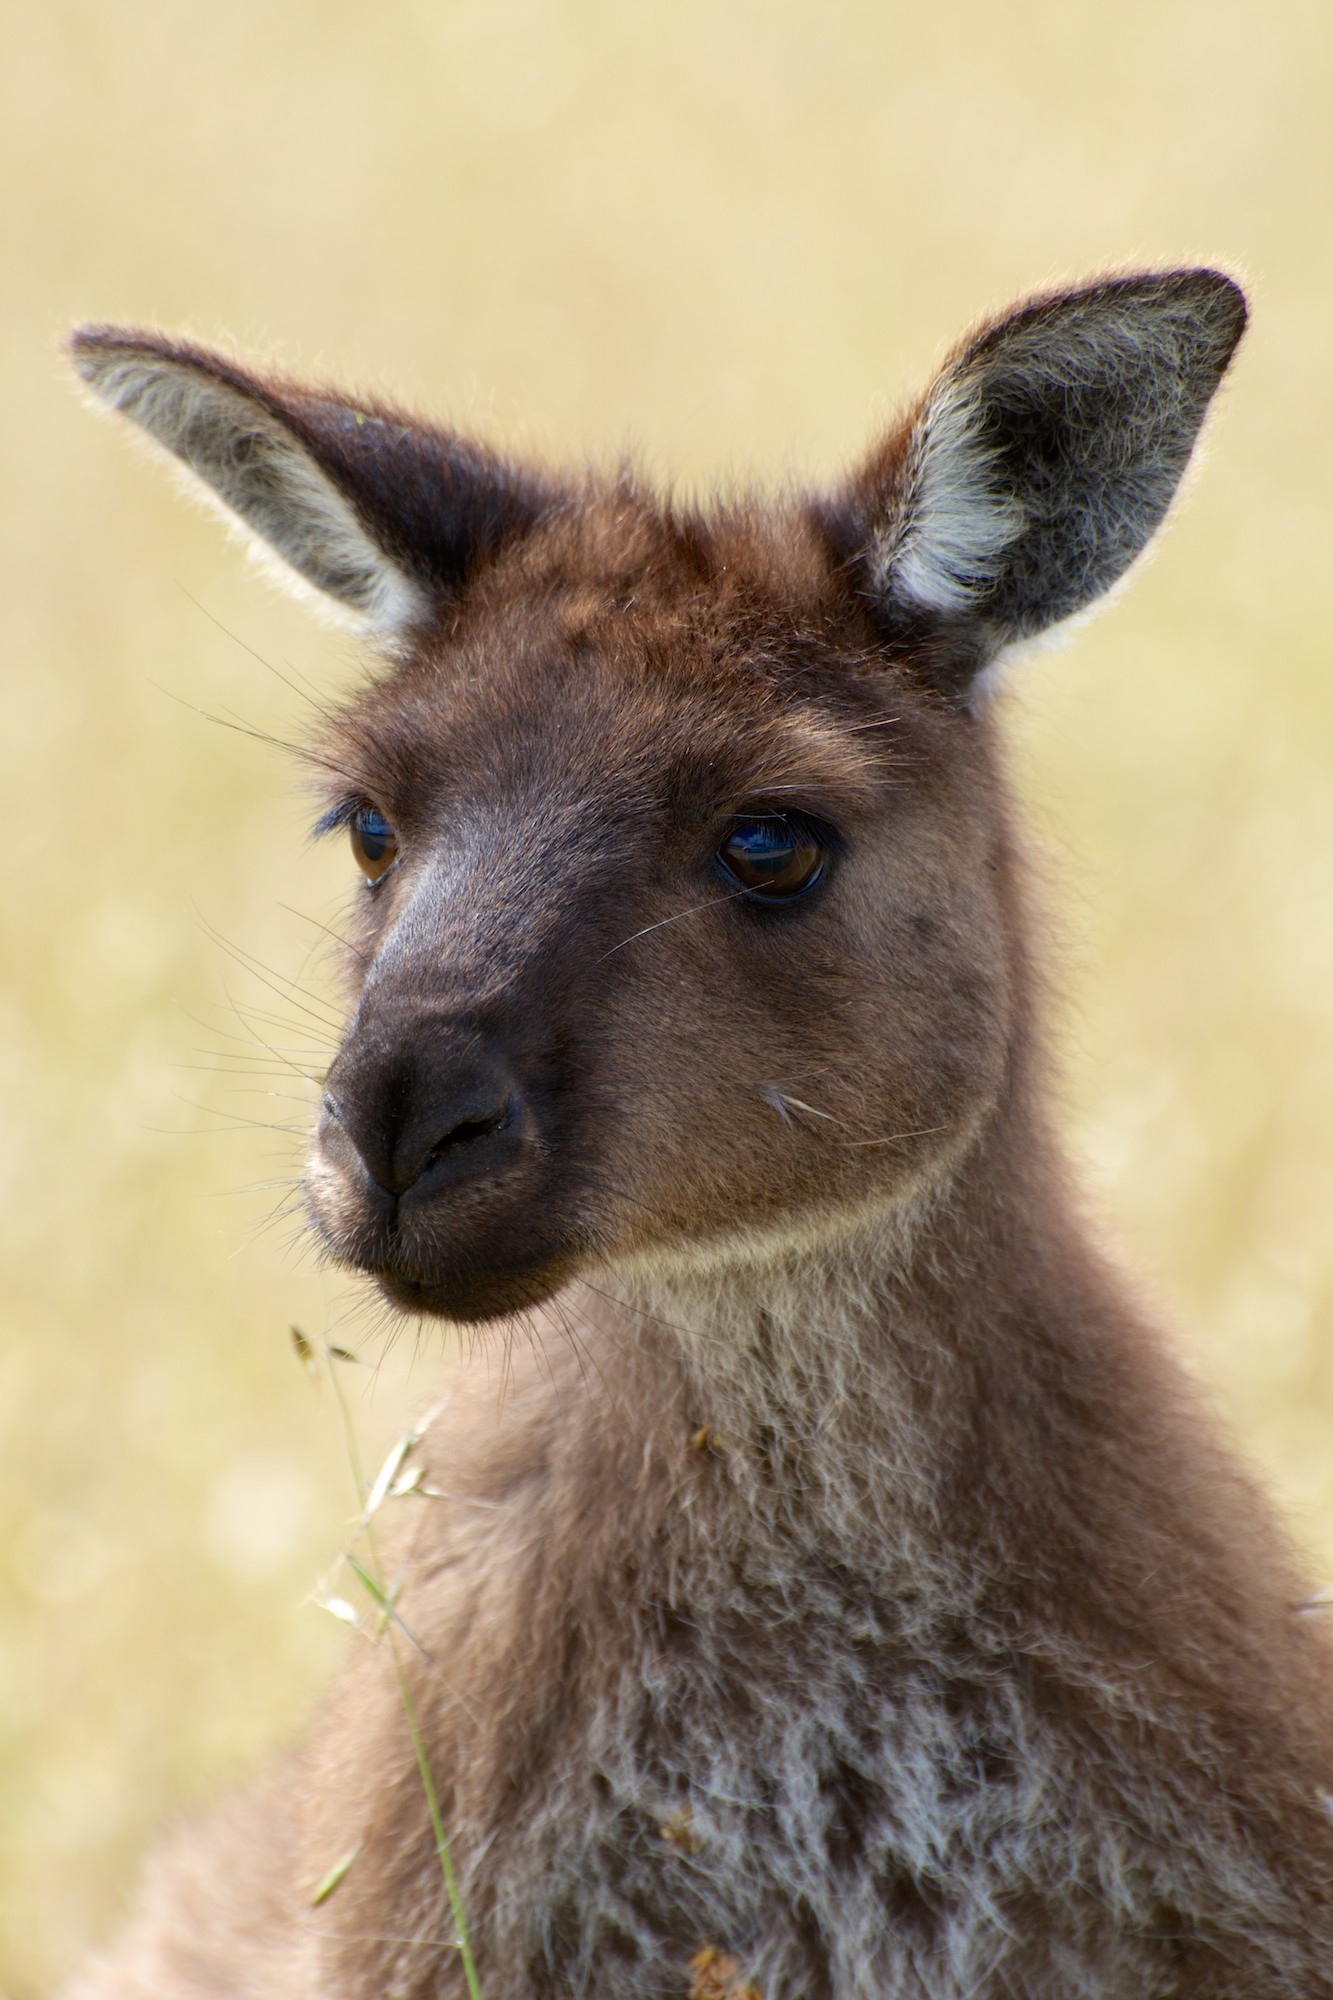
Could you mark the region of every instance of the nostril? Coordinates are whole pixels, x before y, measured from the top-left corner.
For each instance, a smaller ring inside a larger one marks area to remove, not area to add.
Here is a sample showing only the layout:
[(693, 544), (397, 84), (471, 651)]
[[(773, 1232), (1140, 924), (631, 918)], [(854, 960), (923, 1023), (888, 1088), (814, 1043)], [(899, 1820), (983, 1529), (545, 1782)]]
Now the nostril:
[(340, 1088), (324, 1091), (318, 1141), (328, 1163), (354, 1173), (356, 1165), (392, 1205), (418, 1187), (422, 1197), (438, 1195), (455, 1184), (485, 1176), (501, 1168), (515, 1150), (521, 1151), (525, 1123), (522, 1096), (506, 1077), (494, 1074), (419, 1080), (403, 1069), (369, 1064), (362, 1070), (352, 1069)]
[(438, 1139), (432, 1147), (422, 1167), (422, 1173), (447, 1156), (478, 1141), (500, 1133), (512, 1120), (515, 1110), (515, 1099), (511, 1096), (491, 1108), (478, 1112), (471, 1112)]

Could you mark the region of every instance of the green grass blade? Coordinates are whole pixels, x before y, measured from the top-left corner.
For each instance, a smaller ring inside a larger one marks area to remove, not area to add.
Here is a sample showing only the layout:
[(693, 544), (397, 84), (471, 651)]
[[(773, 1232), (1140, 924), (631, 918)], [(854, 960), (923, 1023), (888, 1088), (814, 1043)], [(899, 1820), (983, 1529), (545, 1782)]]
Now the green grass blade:
[(345, 1878), (361, 1851), (361, 1843), (359, 1842), (333, 1865), (318, 1886), (311, 1897), (311, 1907), (319, 1906), (331, 1896)]

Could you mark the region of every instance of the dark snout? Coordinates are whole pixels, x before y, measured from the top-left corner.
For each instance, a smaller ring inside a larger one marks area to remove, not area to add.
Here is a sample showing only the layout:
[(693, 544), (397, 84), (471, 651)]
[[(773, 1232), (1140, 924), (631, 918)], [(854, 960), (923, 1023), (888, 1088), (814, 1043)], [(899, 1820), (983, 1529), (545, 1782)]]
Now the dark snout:
[(313, 1207), (329, 1247), (343, 1260), (373, 1272), (394, 1302), (408, 1309), (470, 1319), (515, 1310), (547, 1294), (564, 1272), (552, 1273), (552, 1243), (542, 1221), (554, 1096), (548, 1065), (505, 1024), (455, 1019), (420, 1003), (363, 1009), (330, 1072), (308, 1171)]
[(387, 1064), (349, 1063), (325, 1093), (319, 1139), (326, 1152), (365, 1175), (368, 1197), (392, 1216), (401, 1204), (427, 1202), (464, 1183), (502, 1170), (521, 1150), (524, 1105), (522, 1095), (499, 1058), (451, 1065), (446, 1053), (442, 1075), (412, 1073), (417, 1067), (392, 1056)]

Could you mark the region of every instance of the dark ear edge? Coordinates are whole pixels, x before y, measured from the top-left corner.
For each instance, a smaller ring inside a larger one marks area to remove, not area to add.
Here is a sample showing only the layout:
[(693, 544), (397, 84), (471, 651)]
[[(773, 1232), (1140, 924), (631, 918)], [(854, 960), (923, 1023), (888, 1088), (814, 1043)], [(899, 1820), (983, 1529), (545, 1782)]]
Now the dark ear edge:
[(75, 368), (97, 399), (130, 419), (188, 468), (213, 496), (300, 579), (385, 637), (401, 635), (462, 589), (473, 570), (512, 537), (524, 534), (563, 502), (550, 481), (508, 464), (482, 445), (413, 419), (377, 400), (356, 400), (243, 368), (217, 352), (151, 332), (93, 324), (73, 331), (67, 347)]
[(847, 567), (887, 640), (916, 654), (924, 676), (955, 697), (967, 699), (979, 674), (1010, 644), (1045, 631), (1089, 606), (1115, 584), (1157, 532), (1184, 473), (1208, 407), (1245, 327), (1247, 306), (1238, 284), (1221, 272), (1205, 268), (1128, 275), (1038, 297), (976, 332), (956, 349), (921, 402), (878, 448), (840, 496), (816, 506), (816, 517), (837, 559)]

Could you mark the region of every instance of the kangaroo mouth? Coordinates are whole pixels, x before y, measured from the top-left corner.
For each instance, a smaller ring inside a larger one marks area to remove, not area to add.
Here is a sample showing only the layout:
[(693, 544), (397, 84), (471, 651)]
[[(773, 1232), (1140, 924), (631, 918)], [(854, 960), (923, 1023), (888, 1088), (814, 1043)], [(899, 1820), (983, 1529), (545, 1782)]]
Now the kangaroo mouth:
[(369, 1267), (385, 1299), (399, 1311), (415, 1316), (436, 1317), (468, 1324), (508, 1317), (545, 1302), (573, 1272), (564, 1261), (553, 1267), (547, 1258), (496, 1267), (471, 1262), (445, 1271), (426, 1273), (391, 1264), (377, 1268)]
[(436, 1119), (445, 1128), (432, 1145), (418, 1144), (405, 1160), (376, 1141), (374, 1119), (362, 1110), (358, 1145), (355, 1121), (333, 1094), (327, 1096), (307, 1161), (306, 1182), (310, 1209), (325, 1246), (337, 1262), (373, 1277), (387, 1300), (402, 1313), (474, 1322), (519, 1312), (547, 1298), (572, 1272), (573, 1261), (560, 1235), (560, 1217), (568, 1215), (568, 1177), (554, 1172), (552, 1150), (538, 1135), (513, 1088), (486, 1093), (473, 1089), (460, 1112)]

